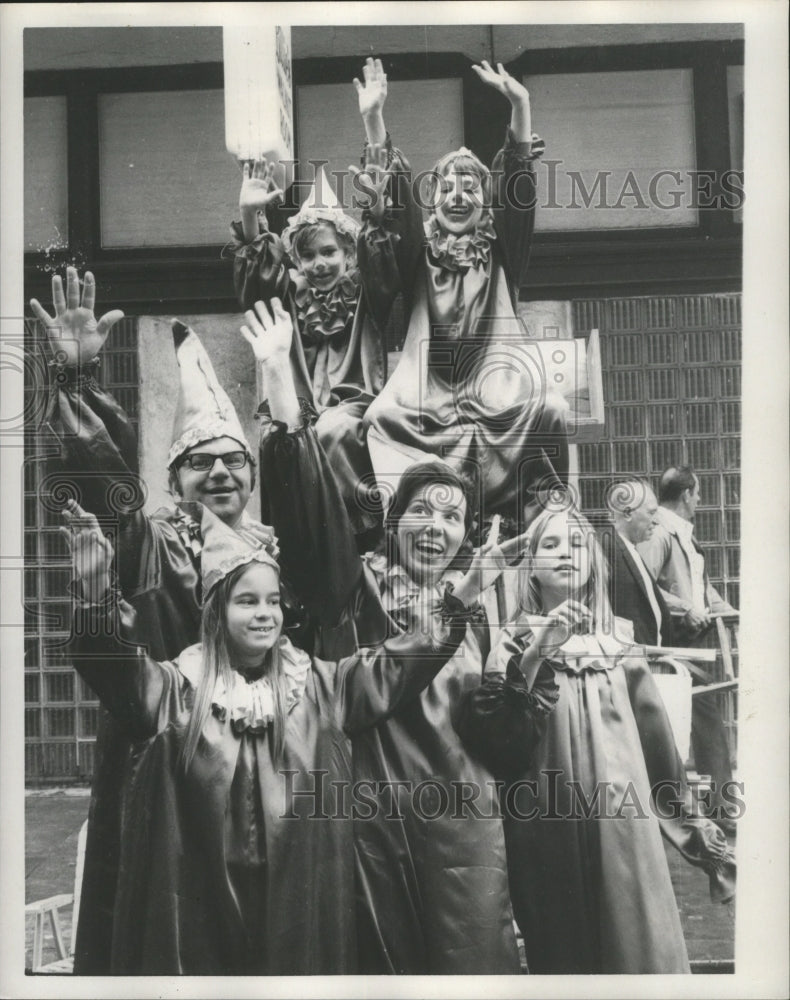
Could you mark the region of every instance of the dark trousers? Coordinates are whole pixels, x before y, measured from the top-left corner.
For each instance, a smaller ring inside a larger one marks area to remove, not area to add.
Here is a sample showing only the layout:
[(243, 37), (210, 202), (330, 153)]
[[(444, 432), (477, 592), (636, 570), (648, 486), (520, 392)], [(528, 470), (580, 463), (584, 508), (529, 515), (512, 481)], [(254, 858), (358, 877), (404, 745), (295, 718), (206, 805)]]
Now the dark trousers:
[[(732, 780), (732, 770), (728, 742), (719, 705), (719, 697), (716, 693), (692, 694), (692, 717), (691, 744), (696, 771), (710, 776), (714, 785), (711, 796), (711, 806), (722, 807), (721, 789), (724, 783)], [(701, 686), (703, 682), (695, 678), (693, 686)]]

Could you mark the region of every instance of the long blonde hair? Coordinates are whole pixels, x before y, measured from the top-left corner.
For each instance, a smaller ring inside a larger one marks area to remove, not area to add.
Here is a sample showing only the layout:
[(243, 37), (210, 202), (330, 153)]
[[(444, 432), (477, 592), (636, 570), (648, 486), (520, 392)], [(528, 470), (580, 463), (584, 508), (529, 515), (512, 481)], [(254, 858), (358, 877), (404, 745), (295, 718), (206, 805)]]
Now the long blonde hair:
[[(250, 564), (245, 562), (219, 581), (204, 599), (201, 622), (201, 636), (203, 668), (196, 690), (192, 711), (187, 727), (182, 756), (184, 770), (188, 770), (197, 750), (202, 732), (211, 710), (214, 693), (218, 679), (222, 680), (229, 691), (233, 681), (233, 670), (227, 638), (227, 605), (233, 588)], [(272, 741), (272, 758), (275, 764), (280, 762), (283, 753), (286, 718), (286, 683), (281, 661), (278, 642), (267, 655), (263, 671), (269, 678), (273, 692), (274, 718), (268, 730)]]
[(533, 573), (538, 547), (549, 523), (554, 517), (563, 515), (577, 523), (583, 534), (590, 558), (590, 574), (579, 595), (573, 595), (592, 612), (593, 630), (611, 633), (613, 618), (608, 593), (608, 567), (602, 549), (592, 525), (580, 511), (569, 506), (562, 509), (543, 509), (530, 527), (526, 541), (526, 554), (519, 568), (517, 595), (518, 612), (538, 615), (546, 613), (539, 585)]

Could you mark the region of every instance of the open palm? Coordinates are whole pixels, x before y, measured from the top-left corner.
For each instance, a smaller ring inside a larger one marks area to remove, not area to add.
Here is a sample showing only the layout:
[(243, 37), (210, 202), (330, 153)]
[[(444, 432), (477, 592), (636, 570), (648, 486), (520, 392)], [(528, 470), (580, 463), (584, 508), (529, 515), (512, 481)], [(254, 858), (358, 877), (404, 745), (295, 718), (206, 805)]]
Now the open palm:
[(72, 365), (89, 361), (95, 357), (102, 347), (111, 329), (125, 314), (120, 310), (113, 310), (105, 314), (97, 321), (94, 312), (96, 288), (92, 272), (85, 272), (83, 289), (81, 298), (77, 269), (69, 267), (67, 271), (67, 283), (65, 296), (61, 276), (55, 275), (52, 280), (52, 297), (55, 316), (51, 316), (35, 298), (30, 303), (32, 310), (45, 327), (49, 342), (58, 363)]
[(515, 78), (506, 72), (502, 63), (497, 63), (497, 71), (493, 70), (489, 63), (483, 59), (480, 65), (473, 65), (472, 69), (482, 81), (508, 98), (511, 103), (529, 100), (529, 94), (526, 88)]
[(256, 302), (253, 310), (249, 310), (245, 313), (246, 325), (241, 326), (241, 333), (253, 349), (257, 362), (269, 363), (281, 360), (287, 360), (291, 347), (293, 336), (293, 327), (291, 318), (278, 298), (272, 298), (269, 310), (263, 301)]
[(369, 57), (363, 67), (364, 85), (360, 82), (358, 78), (354, 78), (353, 82), (358, 95), (360, 115), (365, 116), (382, 109), (387, 95), (387, 76), (383, 69), (381, 60)]
[(276, 186), (273, 175), (275, 165), (264, 159), (252, 163), (245, 162), (243, 169), (243, 178), (239, 201), (241, 211), (248, 209), (262, 212), (270, 204), (282, 201), (284, 192)]
[(82, 508), (73, 500), (69, 500), (62, 513), (66, 525), (59, 528), (59, 532), (65, 539), (71, 555), (74, 577), (82, 584), (83, 598), (92, 602), (100, 601), (110, 587), (110, 569), (114, 556), (112, 544), (102, 531), (95, 516)]

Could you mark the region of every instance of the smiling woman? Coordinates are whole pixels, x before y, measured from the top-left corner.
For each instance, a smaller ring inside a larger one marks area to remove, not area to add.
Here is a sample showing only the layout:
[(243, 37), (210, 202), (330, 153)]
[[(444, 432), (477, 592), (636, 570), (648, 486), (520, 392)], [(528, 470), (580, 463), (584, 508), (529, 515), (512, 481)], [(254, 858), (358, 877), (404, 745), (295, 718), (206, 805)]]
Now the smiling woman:
[[(495, 523), (484, 546), (472, 553), (470, 538), (477, 510), (476, 491), (466, 478), (438, 458), (413, 464), (400, 479), (387, 510), (383, 551), (360, 558), (334, 479), (333, 469), (312, 428), (302, 423), (288, 360), (293, 332), (289, 316), (274, 302), (274, 318), (260, 302), (242, 330), (259, 360), (276, 430), (261, 442), (262, 504), (278, 533), (286, 575), (316, 624), (316, 651), (321, 657), (340, 656), (401, 634), (412, 616), (452, 595), (471, 606), (464, 635), (456, 653), (421, 692), (355, 739), (353, 760), (355, 777), (371, 789), (374, 814), (354, 828), (358, 863), (360, 971), (375, 974), (517, 974), (520, 969), (508, 892), (503, 834), (496, 785), (489, 770), (463, 744), (456, 729), (462, 697), (480, 685), (483, 660), (490, 643), (485, 613), (474, 601), (505, 567), (507, 542), (499, 547)], [(475, 805), (427, 815), (410, 796), (399, 797), (393, 813), (392, 789), (418, 789), (428, 783), (448, 802), (457, 800), (459, 789), (469, 790)], [(542, 725), (542, 715), (515, 694), (512, 703), (523, 724), (525, 755)]]

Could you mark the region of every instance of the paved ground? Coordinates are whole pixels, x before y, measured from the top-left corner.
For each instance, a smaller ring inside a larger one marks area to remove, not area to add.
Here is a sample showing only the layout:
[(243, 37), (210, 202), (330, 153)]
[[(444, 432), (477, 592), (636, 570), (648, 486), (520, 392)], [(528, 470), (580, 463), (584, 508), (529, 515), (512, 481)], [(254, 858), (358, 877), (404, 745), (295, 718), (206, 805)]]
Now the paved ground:
[[(26, 903), (73, 890), (79, 828), (87, 817), (89, 798), (86, 789), (29, 793), (26, 797)], [(684, 862), (676, 852), (668, 849), (667, 853), (690, 958), (699, 971), (729, 971), (734, 954), (734, 907), (710, 903), (707, 876)], [(26, 968), (31, 962), (33, 925), (32, 918), (27, 917)], [(44, 962), (56, 959), (55, 951), (48, 938), (44, 956)], [(71, 918), (68, 911), (64, 923), (68, 938)], [(711, 962), (725, 964), (709, 966)]]

